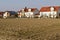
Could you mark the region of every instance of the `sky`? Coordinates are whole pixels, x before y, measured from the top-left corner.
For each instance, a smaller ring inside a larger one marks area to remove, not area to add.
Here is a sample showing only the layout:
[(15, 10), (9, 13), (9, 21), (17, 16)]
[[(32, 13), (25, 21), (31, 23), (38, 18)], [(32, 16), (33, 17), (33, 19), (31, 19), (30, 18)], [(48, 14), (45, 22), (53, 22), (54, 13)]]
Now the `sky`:
[(10, 10), (8, 11), (12, 10), (17, 11), (25, 7), (32, 8), (38, 8), (39, 9), (44, 6), (60, 6), (60, 0), (0, 0), (0, 11), (5, 11)]

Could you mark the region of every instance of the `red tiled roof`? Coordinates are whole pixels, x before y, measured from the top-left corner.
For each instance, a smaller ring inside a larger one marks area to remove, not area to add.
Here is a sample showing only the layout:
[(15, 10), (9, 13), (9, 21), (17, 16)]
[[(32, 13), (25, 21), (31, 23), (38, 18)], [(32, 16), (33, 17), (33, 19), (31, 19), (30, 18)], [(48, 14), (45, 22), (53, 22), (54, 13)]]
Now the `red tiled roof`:
[[(28, 12), (28, 9), (32, 9), (30, 10), (33, 12), (38, 8), (23, 8), (25, 12)], [(21, 9), (20, 12), (22, 11)]]
[(38, 8), (28, 8), (27, 11), (28, 13), (28, 9), (31, 9), (31, 12), (33, 12)]
[(38, 8), (31, 8), (31, 11), (33, 12)]
[[(43, 7), (39, 10), (42, 12), (46, 12), (50, 11), (51, 6), (47, 7)], [(54, 7), (54, 11), (58, 11), (58, 10), (60, 7), (60, 6), (52, 6)]]
[(1, 15), (5, 12), (0, 12), (0, 16)]

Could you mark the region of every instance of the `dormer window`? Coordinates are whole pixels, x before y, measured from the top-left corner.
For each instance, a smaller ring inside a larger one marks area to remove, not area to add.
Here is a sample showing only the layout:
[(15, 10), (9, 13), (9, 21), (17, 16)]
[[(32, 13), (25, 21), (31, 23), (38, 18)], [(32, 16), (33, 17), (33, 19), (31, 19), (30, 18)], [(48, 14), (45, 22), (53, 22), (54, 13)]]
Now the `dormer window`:
[(28, 9), (29, 12), (31, 12), (31, 9)]
[(54, 11), (54, 7), (51, 7), (50, 10), (53, 11)]

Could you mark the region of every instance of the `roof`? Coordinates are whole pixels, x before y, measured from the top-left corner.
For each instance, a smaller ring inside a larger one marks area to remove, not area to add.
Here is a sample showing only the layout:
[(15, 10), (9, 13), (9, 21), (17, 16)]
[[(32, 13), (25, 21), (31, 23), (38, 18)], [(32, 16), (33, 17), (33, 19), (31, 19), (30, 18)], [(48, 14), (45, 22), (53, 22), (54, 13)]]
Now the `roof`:
[(28, 9), (31, 9), (31, 12), (33, 12), (38, 8), (25, 8), (24, 11), (27, 12), (28, 12)]
[(39, 15), (39, 10), (36, 8), (31, 8), (31, 11), (34, 12), (35, 15)]
[(0, 15), (3, 15), (4, 12), (0, 12)]
[[(37, 15), (39, 15), (38, 11), (39, 12), (40, 11), (36, 8), (23, 8), (25, 12), (28, 12), (28, 9), (31, 9), (31, 12), (33, 12)], [(21, 10), (17, 12), (22, 12), (22, 10)]]
[(13, 11), (6, 11), (4, 12), (8, 12), (12, 15), (17, 14), (17, 12)]
[[(42, 12), (46, 12), (50, 11), (51, 6), (45, 6), (47, 7), (43, 7), (39, 10)], [(58, 11), (58, 10), (60, 7), (60, 6), (52, 6), (54, 7), (54, 11)]]
[[(36, 8), (23, 8), (25, 12), (28, 12), (28, 9), (31, 9), (31, 12), (35, 12), (34, 11), (38, 9)], [(19, 11), (22, 12), (22, 10)]]
[(31, 11), (33, 12), (38, 9), (36, 8), (31, 8)]

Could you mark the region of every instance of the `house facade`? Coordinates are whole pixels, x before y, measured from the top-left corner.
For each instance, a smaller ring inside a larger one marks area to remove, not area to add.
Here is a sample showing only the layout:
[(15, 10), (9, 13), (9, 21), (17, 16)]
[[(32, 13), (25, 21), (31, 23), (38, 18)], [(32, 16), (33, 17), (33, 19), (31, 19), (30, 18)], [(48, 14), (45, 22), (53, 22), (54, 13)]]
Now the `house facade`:
[(18, 17), (21, 18), (25, 16), (25, 12), (23, 8), (22, 10), (18, 11)]
[(14, 16), (18, 13), (14, 11), (5, 11), (4, 15), (3, 13), (3, 18), (5, 18), (13, 16), (16, 17)]
[(47, 7), (43, 7), (40, 9), (40, 13), (39, 17), (49, 17), (47, 18), (51, 17), (49, 18), (54, 18), (58, 17), (59, 13), (58, 15), (58, 10), (60, 7), (58, 6), (51, 6)]
[(6, 12), (0, 12), (0, 18), (2, 18), (4, 13)]
[(25, 12), (25, 15), (28, 19), (28, 17), (33, 18), (34, 16), (33, 12), (31, 10), (33, 9), (29, 8), (28, 7), (28, 12)]
[(18, 12), (18, 17), (21, 17), (19, 18), (24, 17), (33, 17), (39, 13), (39, 10), (36, 8), (28, 8), (26, 7), (24, 8)]

